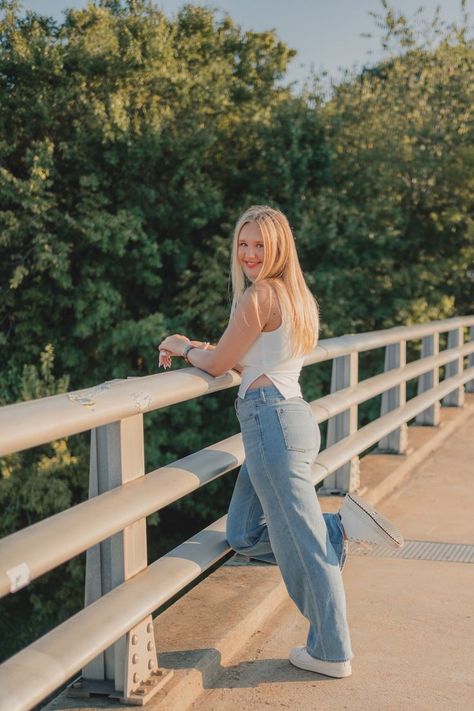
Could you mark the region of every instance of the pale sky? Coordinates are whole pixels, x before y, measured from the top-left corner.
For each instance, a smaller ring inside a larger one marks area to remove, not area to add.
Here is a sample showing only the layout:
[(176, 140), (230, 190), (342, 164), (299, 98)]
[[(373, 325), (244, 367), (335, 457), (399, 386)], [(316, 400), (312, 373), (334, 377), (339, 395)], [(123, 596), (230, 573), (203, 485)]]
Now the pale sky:
[[(288, 80), (300, 82), (309, 72), (311, 65), (317, 71), (326, 70), (332, 78), (338, 78), (340, 69), (360, 68), (365, 64), (375, 63), (380, 56), (379, 40), (360, 37), (363, 32), (377, 32), (373, 19), (368, 15), (369, 11), (382, 12), (381, 0), (216, 0), (212, 2), (188, 0), (192, 4), (209, 6), (228, 13), (245, 30), (261, 31), (275, 28), (279, 37), (289, 46), (297, 50), (298, 54), (292, 62), (287, 75)], [(460, 0), (391, 0), (390, 5), (411, 17), (421, 5), (425, 8), (430, 19), (437, 5), (441, 6), (441, 16), (446, 22), (460, 21)], [(22, 6), (61, 20), (63, 9), (70, 7), (81, 8), (87, 6), (87, 0), (22, 0)], [(156, 0), (155, 4), (170, 17), (186, 3), (181, 0)], [(467, 6), (472, 16), (474, 0), (468, 0)]]

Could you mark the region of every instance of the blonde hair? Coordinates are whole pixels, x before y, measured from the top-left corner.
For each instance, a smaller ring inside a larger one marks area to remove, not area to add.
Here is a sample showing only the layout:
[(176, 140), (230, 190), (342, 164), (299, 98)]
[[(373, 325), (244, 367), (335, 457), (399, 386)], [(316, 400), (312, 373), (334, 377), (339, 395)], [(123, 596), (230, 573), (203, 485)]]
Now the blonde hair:
[(292, 231), (285, 215), (280, 211), (265, 205), (255, 205), (248, 208), (241, 216), (235, 225), (231, 259), (231, 275), (233, 296), (231, 312), (232, 317), (246, 288), (245, 275), (238, 259), (238, 244), (240, 232), (246, 223), (256, 223), (260, 231), (264, 247), (263, 267), (253, 283), (257, 284), (265, 280), (273, 286), (277, 295), (281, 311), (283, 324), (290, 338), (290, 351), (292, 357), (309, 353), (316, 347), (319, 335), (319, 309), (316, 301), (306, 284), (299, 261)]

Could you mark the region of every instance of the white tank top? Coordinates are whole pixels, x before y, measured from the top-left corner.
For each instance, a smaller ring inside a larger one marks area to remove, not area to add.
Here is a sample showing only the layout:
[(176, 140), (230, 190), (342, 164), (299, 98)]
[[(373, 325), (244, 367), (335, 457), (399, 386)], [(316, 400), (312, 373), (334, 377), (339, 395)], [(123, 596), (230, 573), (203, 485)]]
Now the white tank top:
[(289, 358), (289, 337), (283, 323), (276, 330), (267, 332), (262, 331), (240, 362), (244, 366), (241, 377), (241, 382), (238, 393), (239, 397), (244, 398), (249, 385), (260, 375), (266, 375), (280, 391), (285, 399), (297, 396), (302, 397), (299, 381), (300, 372), (304, 362), (304, 357)]

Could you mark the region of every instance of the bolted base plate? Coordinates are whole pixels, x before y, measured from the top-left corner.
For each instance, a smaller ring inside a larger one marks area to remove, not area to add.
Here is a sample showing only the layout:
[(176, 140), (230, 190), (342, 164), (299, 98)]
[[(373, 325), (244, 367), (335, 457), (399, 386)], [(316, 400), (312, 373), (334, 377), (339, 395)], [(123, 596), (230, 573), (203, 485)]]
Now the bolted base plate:
[(111, 680), (99, 680), (79, 678), (66, 690), (69, 697), (90, 698), (96, 696), (101, 696), (116, 700), (125, 704), (140, 706), (144, 706), (172, 677), (174, 673), (172, 669), (155, 669), (150, 673), (150, 677), (139, 685), (129, 696), (124, 696), (123, 693), (114, 688), (114, 682)]

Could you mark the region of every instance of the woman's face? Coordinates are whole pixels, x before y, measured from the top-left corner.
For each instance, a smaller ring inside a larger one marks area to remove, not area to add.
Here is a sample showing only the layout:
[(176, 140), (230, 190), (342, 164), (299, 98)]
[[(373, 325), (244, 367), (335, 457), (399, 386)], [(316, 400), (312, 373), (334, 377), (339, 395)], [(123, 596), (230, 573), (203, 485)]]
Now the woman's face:
[(249, 280), (254, 281), (260, 272), (263, 266), (264, 254), (264, 246), (262, 237), (257, 223), (253, 222), (249, 222), (244, 225), (240, 231), (238, 239), (238, 249), (237, 253), (239, 262), (245, 274)]

